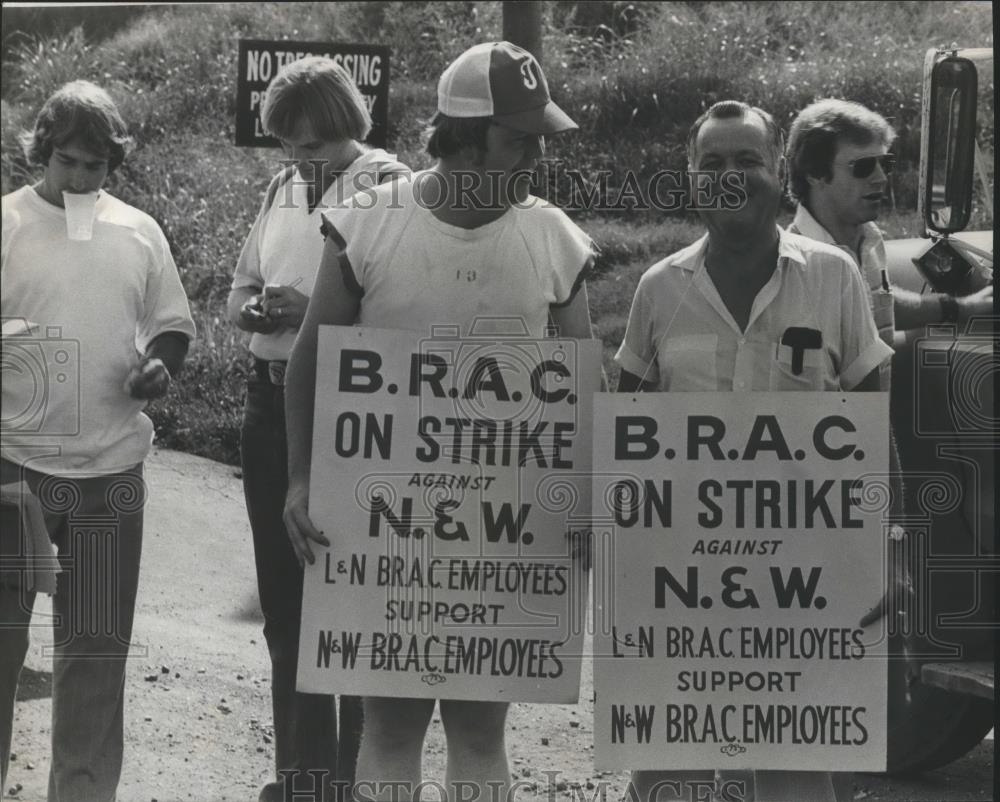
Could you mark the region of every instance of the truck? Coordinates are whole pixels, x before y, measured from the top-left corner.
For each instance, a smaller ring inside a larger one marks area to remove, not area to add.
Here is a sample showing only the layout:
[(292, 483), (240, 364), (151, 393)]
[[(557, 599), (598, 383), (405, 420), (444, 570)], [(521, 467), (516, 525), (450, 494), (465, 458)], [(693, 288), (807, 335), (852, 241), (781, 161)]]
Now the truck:
[[(888, 774), (906, 774), (932, 770), (958, 759), (979, 744), (993, 726), (995, 654), (997, 633), (996, 580), (1000, 571), (995, 514), (996, 447), (1000, 424), (994, 394), (1000, 367), (997, 319), (993, 316), (967, 321), (961, 328), (952, 323), (897, 335), (891, 382), (891, 414), (906, 490), (905, 544), (887, 557), (896, 561), (896, 575), (907, 573), (910, 590), (904, 603), (889, 611), (886, 624), (889, 650)], [(885, 242), (892, 285), (953, 298), (974, 293), (993, 281), (993, 125), (994, 85), (992, 48), (968, 49), (928, 50), (924, 70), (918, 210), (924, 227), (924, 237)]]

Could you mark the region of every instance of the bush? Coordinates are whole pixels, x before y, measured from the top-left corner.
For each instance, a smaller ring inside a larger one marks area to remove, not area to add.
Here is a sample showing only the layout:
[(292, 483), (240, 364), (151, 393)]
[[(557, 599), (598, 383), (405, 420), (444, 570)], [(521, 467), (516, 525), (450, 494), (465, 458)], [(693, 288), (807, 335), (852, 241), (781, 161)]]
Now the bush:
[[(224, 319), (224, 303), (239, 251), (280, 155), (273, 151), (234, 148), (236, 60), (238, 38), (381, 42), (391, 47), (390, 143), (403, 161), (418, 169), (429, 165), (420, 136), (436, 105), (436, 80), (443, 66), (472, 43), (501, 38), (501, 3), (345, 2), (184, 5), (149, 8), (119, 26), (79, 8), (83, 26), (67, 30), (54, 23), (42, 36), (23, 31), (3, 49), (0, 183), (5, 194), (35, 179), (18, 146), (17, 133), (30, 127), (43, 99), (67, 79), (88, 78), (110, 89), (134, 131), (138, 146), (108, 185), (111, 192), (153, 215), (165, 229), (199, 325), (199, 338), (171, 395), (150, 408), (163, 444), (231, 462), (235, 461), (247, 356), (244, 341)], [(593, 181), (606, 170), (609, 199), (617, 199), (632, 172), (643, 187), (659, 169), (685, 170), (685, 136), (692, 121), (716, 99), (740, 98), (768, 109), (786, 126), (800, 107), (823, 96), (843, 96), (873, 107), (892, 119), (899, 133), (899, 165), (893, 188), (899, 215), (891, 215), (895, 232), (912, 233), (919, 151), (920, 78), (925, 48), (954, 41), (966, 46), (992, 46), (992, 10), (987, 4), (908, 2), (870, 4), (853, 2), (582, 3), (558, 1), (545, 5), (544, 65), (553, 96), (580, 125), (580, 131), (549, 140), (549, 158)], [(595, 327), (606, 343), (606, 367), (623, 333), (634, 284), (644, 268), (698, 236), (699, 228), (682, 210), (669, 218), (660, 210), (571, 210), (602, 249), (590, 295)], [(537, 190), (557, 203), (571, 197), (572, 182), (565, 168)], [(992, 148), (992, 119), (979, 133)], [(993, 86), (984, 82), (980, 92), (992, 103)]]
[(197, 311), (195, 315), (198, 336), (186, 361), (184, 370), (173, 384), (167, 396), (150, 404), (146, 411), (154, 423), (158, 445), (195, 454), (233, 465), (239, 465), (239, 439), (242, 410), (249, 365), (243, 334), (225, 320), (223, 315)]
[(926, 48), (954, 40), (966, 46), (992, 46), (991, 9), (960, 4), (895, 3), (878, 5), (878, 27), (873, 31), (871, 4), (849, 2), (731, 3), (657, 3), (658, 13), (646, 13), (632, 36), (580, 37), (553, 31), (546, 39), (546, 70), (559, 102), (582, 125), (579, 135), (554, 142), (551, 153), (592, 171), (611, 170), (613, 188), (622, 186), (627, 169), (635, 171), (643, 185), (657, 169), (685, 169), (684, 141), (688, 127), (701, 112), (720, 99), (737, 98), (769, 110), (786, 128), (800, 108), (822, 97), (845, 97), (877, 109), (892, 121), (900, 135), (898, 153), (902, 163), (918, 164), (922, 65)]

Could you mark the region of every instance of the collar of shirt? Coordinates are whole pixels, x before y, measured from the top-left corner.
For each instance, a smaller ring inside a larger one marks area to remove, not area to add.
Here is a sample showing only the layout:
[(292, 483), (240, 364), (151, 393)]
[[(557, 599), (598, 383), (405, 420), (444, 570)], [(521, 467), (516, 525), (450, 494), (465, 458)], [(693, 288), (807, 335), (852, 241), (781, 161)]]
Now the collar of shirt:
[[(709, 236), (706, 234), (690, 246), (677, 253), (671, 261), (671, 266), (690, 272), (700, 271), (704, 266)], [(801, 267), (805, 267), (806, 261), (801, 250), (792, 237), (780, 227), (776, 227), (779, 235), (778, 258), (779, 267), (784, 259)]]
[[(693, 284), (705, 298), (710, 305), (737, 337), (744, 337), (745, 333), (738, 325), (719, 294), (705, 267), (705, 256), (708, 244), (708, 234), (678, 254), (672, 266), (693, 274)], [(750, 331), (760, 316), (777, 297), (783, 282), (787, 266), (794, 266), (803, 271), (806, 266), (806, 259), (795, 238), (780, 228), (776, 227), (779, 236), (777, 265), (775, 271), (754, 299), (746, 330)]]
[[(797, 207), (795, 216), (788, 230), (821, 242), (836, 246), (852, 257), (852, 261), (856, 259), (851, 249), (835, 241), (829, 233), (815, 218), (801, 202)], [(867, 222), (862, 225), (859, 251), (864, 263), (865, 253), (877, 251), (882, 245), (883, 237), (881, 230), (872, 222)]]
[[(858, 267), (868, 286), (873, 292), (877, 289), (889, 291), (890, 285), (887, 269), (887, 258), (882, 231), (872, 222), (863, 223), (858, 257), (848, 248), (835, 242), (829, 233), (802, 204), (799, 204), (793, 221), (788, 230), (821, 242), (833, 245), (848, 255)], [(886, 306), (881, 315), (876, 313), (876, 322), (881, 331), (891, 327), (892, 318), (884, 316), (891, 314), (892, 308), (891, 304)]]

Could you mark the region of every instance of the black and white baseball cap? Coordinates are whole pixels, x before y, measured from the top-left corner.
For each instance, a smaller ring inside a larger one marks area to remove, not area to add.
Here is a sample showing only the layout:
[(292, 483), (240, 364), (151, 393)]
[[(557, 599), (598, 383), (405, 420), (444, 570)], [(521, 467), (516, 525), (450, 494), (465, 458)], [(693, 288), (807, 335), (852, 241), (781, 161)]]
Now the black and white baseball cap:
[(498, 123), (516, 130), (534, 134), (553, 134), (578, 128), (577, 124), (552, 101), (541, 66), (531, 53), (506, 41), (478, 44), (468, 49), (446, 68), (438, 83), (438, 113), (456, 118), (490, 117)]

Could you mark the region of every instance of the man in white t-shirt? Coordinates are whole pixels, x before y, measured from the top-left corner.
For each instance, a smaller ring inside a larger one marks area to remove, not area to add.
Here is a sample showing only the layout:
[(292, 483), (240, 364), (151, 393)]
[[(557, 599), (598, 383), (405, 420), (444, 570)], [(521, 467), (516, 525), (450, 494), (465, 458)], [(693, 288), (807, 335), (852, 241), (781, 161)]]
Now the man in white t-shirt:
[[(654, 265), (640, 277), (623, 342), (615, 357), (622, 369), (618, 390), (709, 391), (879, 390), (879, 366), (893, 354), (891, 348), (880, 340), (868, 305), (867, 290), (849, 257), (834, 247), (783, 231), (775, 224), (783, 186), (783, 137), (771, 114), (737, 101), (721, 101), (710, 108), (693, 124), (688, 141), (689, 166), (697, 194), (708, 202), (698, 212), (709, 233), (695, 243)], [(828, 772), (756, 771), (755, 788), (757, 802), (835, 802), (835, 792)], [(689, 799), (690, 783), (713, 782), (713, 771), (634, 772), (634, 788), (641, 800), (659, 801)], [(742, 174), (742, 196), (738, 205), (721, 202), (726, 172)]]
[[(53, 660), (52, 753), (48, 802), (113, 802), (122, 764), (124, 682), (138, 580), (145, 492), (141, 466), (152, 444), (153, 426), (143, 409), (148, 400), (163, 396), (180, 368), (196, 329), (165, 237), (153, 218), (100, 190), (106, 178), (123, 160), (129, 140), (126, 126), (108, 93), (87, 81), (76, 81), (64, 86), (45, 102), (27, 145), (29, 160), (44, 167), (43, 179), (3, 197), (2, 274), (3, 357), (2, 482), (20, 492), (19, 517), (32, 505), (28, 491), (40, 502), (48, 535), (57, 548), (59, 569), (53, 600), (55, 639)], [(8, 527), (0, 538), (0, 754), (5, 780), (17, 682), (26, 651), (35, 592), (21, 527)]]
[[(362, 192), (342, 208), (324, 213), (327, 243), (309, 307), (290, 359), (286, 388), (290, 482), (284, 520), (300, 561), (315, 561), (310, 543), (331, 544), (307, 516), (318, 325), (355, 325), (414, 331), (414, 338), (432, 335), (434, 325), (447, 326), (463, 339), (471, 334), (543, 337), (550, 318), (563, 337), (591, 338), (584, 278), (593, 258), (593, 243), (563, 212), (528, 193), (530, 176), (544, 149), (544, 136), (577, 128), (574, 122), (551, 100), (541, 67), (531, 54), (507, 42), (487, 42), (468, 49), (444, 71), (438, 85), (438, 111), (428, 132), (427, 151), (436, 164), (410, 179)], [(358, 787), (379, 788), (378, 781), (400, 782), (399, 798), (419, 797), (421, 755), (435, 699), (365, 697), (365, 725), (357, 771)], [(500, 701), (476, 702), (442, 698), (441, 717), (448, 741), (448, 794), (458, 799), (471, 788), (488, 789), (497, 799), (509, 790), (511, 779), (503, 742), (508, 703)]]

